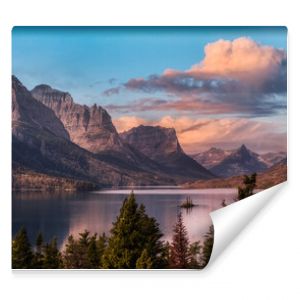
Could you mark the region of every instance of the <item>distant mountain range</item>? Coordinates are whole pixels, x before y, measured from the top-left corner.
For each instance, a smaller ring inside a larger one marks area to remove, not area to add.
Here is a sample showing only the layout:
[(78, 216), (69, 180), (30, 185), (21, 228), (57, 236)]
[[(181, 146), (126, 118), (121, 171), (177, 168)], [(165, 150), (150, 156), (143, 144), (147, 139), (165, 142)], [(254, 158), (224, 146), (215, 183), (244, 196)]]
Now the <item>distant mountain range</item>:
[(249, 174), (255, 172), (260, 172), (266, 170), (271, 167), (285, 160), (286, 160), (286, 152), (271, 153), (267, 153), (262, 155), (257, 154), (249, 149), (243, 144), (240, 148), (233, 150), (225, 150), (213, 147), (207, 151), (191, 156), (198, 162), (208, 169), (214, 174), (220, 177), (229, 177), (238, 175)]
[[(287, 179), (287, 165), (284, 160), (274, 165), (270, 168), (264, 171), (257, 173), (256, 188), (259, 189), (266, 189), (286, 181)], [(199, 189), (212, 188), (236, 188), (242, 185), (243, 181), (243, 174), (238, 176), (234, 176), (226, 178), (219, 178), (208, 180), (197, 180), (193, 182), (187, 183), (182, 186), (185, 188)]]
[[(174, 129), (169, 129), (161, 127), (140, 127), (120, 136), (116, 130), (107, 111), (101, 107), (96, 105), (90, 107), (83, 105), (76, 104), (69, 93), (59, 91), (47, 85), (38, 85), (30, 93), (14, 75), (12, 81), (12, 133), (13, 187), (18, 188), (35, 187), (34, 182), (38, 178), (47, 184), (55, 182), (59, 185), (66, 179), (69, 187), (74, 181), (86, 182), (98, 186), (166, 185), (174, 185), (192, 180), (213, 178), (214, 175), (184, 153), (179, 143)], [(143, 147), (142, 143), (151, 132), (155, 133)], [(134, 143), (134, 138), (140, 142)]]
[(213, 147), (209, 149), (209, 150), (192, 155), (190, 156), (194, 159), (199, 163), (203, 165), (205, 168), (210, 169), (216, 165), (217, 165), (234, 151), (235, 150), (224, 150), (219, 148)]
[(44, 84), (36, 86), (32, 91), (28, 91), (14, 75), (12, 81), (12, 148), (13, 188), (54, 188), (58, 187), (81, 189), (95, 187), (107, 187), (149, 185), (174, 185), (201, 180), (209, 180), (220, 177), (228, 177), (256, 172), (261, 172), (281, 162), (286, 164), (286, 152), (259, 155), (250, 150), (244, 145), (234, 150), (226, 150), (215, 148), (190, 156), (184, 152), (178, 140), (175, 129), (158, 126), (139, 126), (122, 133), (118, 133), (108, 112), (100, 106), (94, 105), (90, 107), (75, 103), (70, 93), (60, 91)]

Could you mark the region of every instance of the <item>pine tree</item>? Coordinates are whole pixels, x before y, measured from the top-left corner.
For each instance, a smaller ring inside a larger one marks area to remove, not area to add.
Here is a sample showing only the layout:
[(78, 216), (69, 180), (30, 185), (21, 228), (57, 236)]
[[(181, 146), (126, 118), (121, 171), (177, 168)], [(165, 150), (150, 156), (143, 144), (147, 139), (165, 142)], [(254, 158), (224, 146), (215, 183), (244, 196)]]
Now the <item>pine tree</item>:
[(187, 231), (183, 223), (182, 216), (181, 212), (179, 212), (177, 218), (177, 222), (175, 226), (173, 231), (174, 233), (171, 245), (170, 261), (172, 269), (173, 268), (182, 269), (187, 268), (189, 267), (191, 256), (190, 258), (189, 246), (189, 242), (188, 238)]
[(77, 269), (80, 267), (79, 264), (79, 256), (78, 245), (73, 236), (74, 235), (70, 235), (68, 238), (67, 244), (66, 244), (64, 253), (63, 254), (63, 258), (64, 266), (68, 269)]
[(38, 269), (42, 269), (43, 267), (43, 261), (44, 257), (43, 252), (43, 237), (41, 233), (39, 233), (36, 240), (36, 244), (34, 256), (34, 268)]
[(151, 258), (148, 254), (147, 249), (144, 249), (142, 252), (141, 256), (137, 259), (136, 266), (137, 269), (151, 269), (152, 267), (152, 263)]
[(90, 238), (87, 251), (88, 255), (89, 262), (90, 268), (95, 269), (99, 268), (100, 264), (100, 260), (99, 253), (97, 247), (97, 235), (95, 234)]
[(254, 173), (250, 176), (245, 175), (243, 181), (243, 187), (238, 186), (238, 200), (241, 200), (250, 196), (253, 195), (253, 192), (256, 186), (256, 178), (257, 174), (255, 173)]
[(129, 197), (125, 199), (121, 208), (120, 213), (115, 223), (113, 223), (113, 227), (111, 230), (111, 236), (109, 239), (108, 246), (104, 254), (103, 260), (103, 264), (104, 268), (135, 268), (136, 261), (140, 256), (141, 253), (138, 250), (139, 240), (141, 237), (139, 233), (138, 222), (139, 221), (138, 206), (136, 203), (135, 198), (132, 193)]
[(141, 256), (145, 248), (147, 250), (147, 254), (151, 260), (153, 268), (158, 268), (162, 262), (163, 245), (160, 239), (162, 236), (157, 223), (155, 219), (148, 216), (145, 212), (145, 207), (142, 205), (138, 207), (133, 192), (129, 197), (125, 199), (121, 208), (120, 213), (116, 221), (113, 225), (108, 243), (104, 253), (102, 262), (104, 268), (136, 268), (137, 261)]
[(214, 239), (214, 228), (212, 224), (209, 228), (209, 230), (205, 235), (205, 239), (202, 252), (202, 268), (204, 268), (208, 263), (210, 259), (213, 247)]
[(197, 242), (191, 243), (189, 248), (190, 258), (190, 263), (189, 267), (194, 269), (199, 268), (200, 268), (201, 258), (201, 248), (200, 243), (198, 240)]
[(57, 247), (57, 239), (55, 238), (53, 239), (42, 248), (44, 248), (43, 251), (44, 256), (43, 261), (43, 268), (46, 269), (57, 269), (62, 267), (61, 253), (59, 251)]
[(100, 234), (96, 242), (96, 244), (98, 255), (99, 260), (98, 262), (98, 266), (101, 268), (103, 268), (103, 263), (102, 259), (106, 248), (107, 247), (108, 239), (104, 232), (101, 236)]
[(83, 233), (79, 233), (80, 239), (79, 237), (78, 243), (78, 247), (77, 251), (79, 252), (78, 255), (79, 263), (78, 261), (79, 268), (87, 269), (92, 268), (91, 262), (89, 256), (89, 248), (91, 240), (90, 236), (89, 235), (89, 231), (85, 230)]
[(90, 237), (90, 233), (86, 230), (79, 234), (79, 239), (75, 240), (71, 234), (68, 238), (68, 241), (65, 247), (65, 251), (63, 253), (63, 261), (66, 268), (75, 269), (95, 269), (101, 267), (101, 258), (103, 254), (105, 247), (106, 239), (105, 235), (100, 236), (97, 240), (97, 233)]
[(139, 215), (139, 220), (138, 225), (141, 237), (140, 240), (140, 252), (146, 250), (148, 256), (149, 256), (153, 268), (163, 268), (167, 263), (164, 256), (164, 245), (161, 239), (163, 235), (159, 229), (159, 225), (156, 220), (156, 219), (147, 215), (145, 209), (145, 205), (141, 204), (138, 211)]
[(12, 242), (12, 268), (15, 269), (29, 269), (34, 267), (33, 264), (33, 255), (30, 243), (27, 234), (26, 230), (23, 226), (17, 234), (16, 234), (15, 238)]

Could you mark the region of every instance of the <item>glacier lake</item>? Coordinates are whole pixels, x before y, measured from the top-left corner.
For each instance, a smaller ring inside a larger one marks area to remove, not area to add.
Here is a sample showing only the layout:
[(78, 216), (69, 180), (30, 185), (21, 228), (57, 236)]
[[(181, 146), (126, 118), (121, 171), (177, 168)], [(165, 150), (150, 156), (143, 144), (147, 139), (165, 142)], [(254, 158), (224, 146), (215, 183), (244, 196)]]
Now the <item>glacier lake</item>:
[[(12, 195), (12, 234), (13, 238), (23, 225), (27, 230), (31, 243), (35, 243), (36, 236), (40, 231), (43, 235), (46, 242), (55, 236), (58, 242), (58, 246), (62, 248), (70, 234), (77, 236), (79, 232), (83, 232), (86, 228), (92, 234), (97, 233), (101, 234), (104, 232), (108, 234), (118, 214), (123, 201), (128, 194), (133, 190), (138, 204), (144, 203), (148, 215), (155, 218), (158, 222), (161, 230), (164, 235), (162, 239), (171, 241), (172, 237), (173, 226), (176, 222), (178, 210), (182, 211), (183, 220), (187, 230), (190, 242), (202, 240), (212, 222), (208, 213), (222, 207), (223, 199), (228, 204), (233, 202), (237, 195), (237, 189), (184, 189), (176, 187), (138, 187), (134, 188), (122, 188), (115, 190), (110, 189), (91, 192), (14, 192)], [(180, 205), (188, 196), (196, 206), (188, 210), (180, 207)]]

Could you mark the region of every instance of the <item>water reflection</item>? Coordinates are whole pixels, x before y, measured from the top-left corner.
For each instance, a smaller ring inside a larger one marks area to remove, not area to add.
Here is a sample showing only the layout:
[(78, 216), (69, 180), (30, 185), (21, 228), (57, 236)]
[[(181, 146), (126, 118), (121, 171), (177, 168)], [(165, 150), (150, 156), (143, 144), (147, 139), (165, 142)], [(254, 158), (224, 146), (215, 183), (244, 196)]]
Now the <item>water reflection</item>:
[[(123, 190), (107, 190), (99, 192), (89, 193), (41, 193), (37, 192), (25, 193), (13, 193), (12, 219), (13, 221), (12, 231), (13, 237), (23, 224), (27, 228), (30, 238), (33, 243), (38, 232), (43, 232), (46, 241), (55, 236), (58, 238), (58, 243), (61, 248), (70, 233), (76, 235), (86, 229), (93, 233), (109, 233), (113, 222), (115, 221), (125, 196), (132, 191), (125, 189)], [(230, 204), (236, 196), (236, 190), (230, 189), (218, 189), (196, 190), (170, 189), (168, 187), (157, 189), (138, 189), (134, 190), (136, 197), (138, 203), (144, 203), (148, 214), (156, 218), (164, 235), (164, 240), (171, 240), (173, 227), (176, 221), (178, 210), (181, 209), (184, 223), (187, 228), (189, 238), (191, 242), (201, 240), (211, 224), (210, 214), (208, 213), (221, 207), (224, 199)], [(188, 194), (195, 205), (190, 211), (179, 207)]]

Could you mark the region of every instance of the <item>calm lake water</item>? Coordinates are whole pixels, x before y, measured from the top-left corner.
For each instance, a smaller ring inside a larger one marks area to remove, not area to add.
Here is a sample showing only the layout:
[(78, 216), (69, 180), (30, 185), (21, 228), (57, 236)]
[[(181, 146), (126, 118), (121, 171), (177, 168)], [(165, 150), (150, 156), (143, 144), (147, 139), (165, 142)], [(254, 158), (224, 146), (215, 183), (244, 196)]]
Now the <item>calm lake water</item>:
[[(25, 226), (28, 232), (31, 241), (33, 244), (39, 231), (43, 233), (45, 240), (49, 240), (55, 236), (58, 240), (59, 247), (62, 247), (70, 234), (76, 235), (86, 229), (93, 233), (109, 233), (110, 229), (118, 214), (124, 198), (132, 191), (125, 188), (117, 190), (103, 190), (95, 192), (67, 193), (26, 192), (18, 193), (13, 193), (12, 212), (12, 235), (14, 236), (21, 226)], [(182, 208), (183, 220), (188, 232), (189, 238), (191, 242), (201, 240), (211, 224), (211, 219), (208, 213), (221, 207), (221, 204), (224, 198), (227, 203), (232, 203), (237, 193), (236, 189), (210, 189), (194, 190), (165, 187), (155, 188), (145, 187), (134, 189), (137, 202), (145, 205), (148, 215), (155, 217), (160, 225), (160, 228), (164, 235), (163, 240), (171, 240), (173, 227), (176, 222), (177, 214), (180, 205), (189, 195), (196, 206), (189, 211)]]

